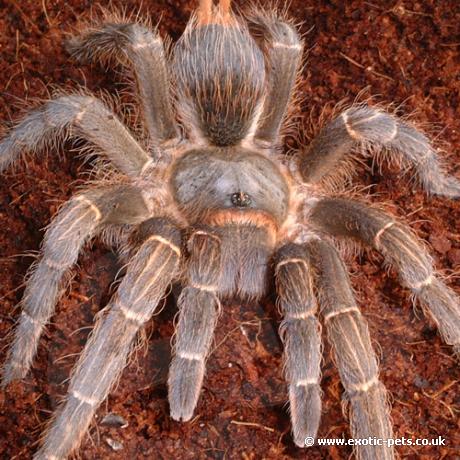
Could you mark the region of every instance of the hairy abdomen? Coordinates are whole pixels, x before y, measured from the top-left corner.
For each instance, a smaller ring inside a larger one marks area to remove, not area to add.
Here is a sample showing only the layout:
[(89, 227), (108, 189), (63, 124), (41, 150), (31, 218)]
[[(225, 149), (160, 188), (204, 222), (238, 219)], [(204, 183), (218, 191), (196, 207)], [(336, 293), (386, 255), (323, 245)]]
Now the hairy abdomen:
[(174, 49), (174, 72), (176, 79), (178, 110), (185, 124), (191, 127), (193, 137), (207, 138), (212, 144), (222, 146), (234, 145), (246, 137), (256, 116), (257, 109), (263, 95), (265, 80), (265, 64), (263, 55), (244, 26), (235, 22), (230, 25), (212, 24), (197, 26), (191, 23)]

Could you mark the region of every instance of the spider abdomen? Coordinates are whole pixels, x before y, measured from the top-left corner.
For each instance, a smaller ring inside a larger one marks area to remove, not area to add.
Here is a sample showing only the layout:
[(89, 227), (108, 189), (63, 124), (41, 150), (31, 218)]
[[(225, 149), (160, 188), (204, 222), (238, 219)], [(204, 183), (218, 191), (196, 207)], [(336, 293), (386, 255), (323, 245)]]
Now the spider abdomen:
[[(221, 211), (230, 211), (234, 213), (257, 216), (261, 213), (267, 218), (272, 218), (274, 227), (280, 226), (286, 218), (288, 210), (289, 190), (285, 177), (277, 166), (269, 159), (257, 153), (242, 149), (234, 148), (230, 149), (216, 148), (207, 150), (193, 150), (187, 153), (177, 161), (170, 180), (174, 196), (179, 208), (186, 214), (186, 218), (192, 223), (200, 222), (214, 212)], [(249, 217), (246, 222), (260, 225), (256, 218), (252, 221)]]
[(194, 135), (208, 139), (212, 144), (222, 146), (235, 145), (247, 136), (256, 117), (256, 112), (262, 98), (265, 81), (265, 64), (263, 54), (247, 30), (240, 24), (213, 24), (190, 26), (175, 47), (174, 56), (174, 67), (178, 92), (178, 107), (181, 117), (190, 124)]

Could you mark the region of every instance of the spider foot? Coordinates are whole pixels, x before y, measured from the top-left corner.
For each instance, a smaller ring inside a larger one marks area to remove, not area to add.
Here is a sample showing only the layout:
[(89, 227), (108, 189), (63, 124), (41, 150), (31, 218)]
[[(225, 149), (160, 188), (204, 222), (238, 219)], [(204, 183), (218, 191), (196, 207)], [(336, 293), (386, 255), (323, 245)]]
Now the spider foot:
[(290, 385), (289, 393), (291, 417), (293, 436), (295, 444), (299, 447), (307, 447), (306, 438), (315, 438), (317, 434), (321, 416), (321, 399), (319, 386), (315, 384)]

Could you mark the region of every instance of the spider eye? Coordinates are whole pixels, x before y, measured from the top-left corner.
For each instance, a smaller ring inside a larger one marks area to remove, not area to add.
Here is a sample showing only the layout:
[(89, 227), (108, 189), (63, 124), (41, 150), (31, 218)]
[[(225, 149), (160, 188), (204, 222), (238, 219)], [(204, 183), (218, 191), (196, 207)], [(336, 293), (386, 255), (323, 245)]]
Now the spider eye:
[(244, 192), (238, 191), (240, 192), (233, 193), (231, 196), (231, 200), (232, 204), (236, 207), (248, 207), (250, 206), (252, 201), (250, 195), (245, 192)]

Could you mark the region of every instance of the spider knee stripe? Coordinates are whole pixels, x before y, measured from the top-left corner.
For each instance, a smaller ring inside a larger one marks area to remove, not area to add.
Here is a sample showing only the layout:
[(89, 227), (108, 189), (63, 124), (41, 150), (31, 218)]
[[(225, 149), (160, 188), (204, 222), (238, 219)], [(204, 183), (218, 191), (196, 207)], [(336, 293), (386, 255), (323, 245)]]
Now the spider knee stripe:
[(80, 122), (83, 118), (85, 114), (87, 111), (87, 107), (85, 106), (81, 111), (76, 114), (75, 118), (75, 122)]
[(95, 102), (94, 100), (90, 100), (87, 104), (82, 105), (81, 108), (80, 112), (77, 113), (75, 117), (75, 122), (79, 122), (82, 121), (83, 118), (89, 107)]
[(376, 234), (374, 238), (374, 244), (377, 249), (381, 248), (380, 247), (380, 239), (384, 232), (394, 225), (395, 225), (396, 222), (391, 221), (384, 225)]
[(173, 251), (180, 257), (181, 257), (181, 251), (179, 247), (160, 235), (152, 235), (148, 238), (147, 238), (145, 242), (152, 241), (154, 240), (159, 242), (162, 244), (167, 246)]
[(290, 313), (286, 314), (285, 317), (287, 319), (299, 319), (303, 320), (308, 318), (311, 317), (315, 317), (315, 315), (313, 311), (304, 311), (306, 312), (302, 312)]
[(346, 129), (351, 138), (355, 139), (356, 140), (361, 140), (362, 138), (362, 136), (350, 126), (347, 112), (343, 112), (341, 115), (343, 121)]
[(214, 239), (219, 242), (221, 242), (221, 239), (216, 235), (202, 230), (198, 230), (194, 232), (193, 232), (190, 238), (190, 240), (196, 235), (201, 235), (209, 237)]
[(216, 285), (211, 285), (193, 284), (189, 284), (185, 287), (187, 287), (195, 289), (212, 294), (215, 300), (217, 308), (217, 311), (221, 311), (222, 306), (219, 298), (217, 294), (218, 286)]
[(80, 195), (76, 197), (75, 196), (75, 201), (80, 201), (88, 205), (90, 208), (95, 214), (95, 219), (98, 221), (102, 219), (102, 214), (98, 207), (90, 200), (85, 196), (84, 195)]
[(146, 48), (150, 46), (161, 44), (162, 42), (160, 38), (157, 37), (150, 41), (141, 40), (137, 42), (136, 42), (132, 45), (132, 49), (135, 50)]
[[(377, 112), (370, 116), (370, 117), (358, 120), (353, 123), (354, 126), (365, 124), (374, 119), (380, 117), (384, 117), (393, 121), (393, 129), (389, 135), (385, 138), (380, 140), (382, 143), (386, 143), (390, 142), (397, 136), (398, 132), (398, 125), (396, 121), (391, 117), (381, 112), (377, 111)], [(364, 136), (363, 136), (356, 130), (352, 127), (350, 123), (349, 118), (347, 111), (344, 111), (341, 115), (343, 121), (346, 129), (351, 138), (357, 140), (362, 140)]]
[(177, 355), (177, 357), (188, 360), (193, 361), (204, 361), (204, 355), (200, 353), (182, 352), (178, 352)]
[(359, 314), (360, 314), (360, 310), (356, 307), (350, 307), (341, 310), (333, 311), (329, 313), (324, 315), (324, 320), (325, 324), (327, 322), (334, 317), (338, 316), (339, 315), (346, 314), (351, 312), (355, 312)]
[(149, 158), (142, 167), (140, 173), (140, 175), (142, 175), (146, 172), (145, 171), (149, 169), (149, 168), (154, 162), (153, 158)]
[(307, 263), (304, 259), (298, 258), (289, 258), (291, 259), (286, 259), (279, 262), (276, 267), (276, 271), (282, 266), (291, 263), (295, 264), (296, 263), (300, 263), (304, 265), (308, 268)]
[(209, 285), (193, 284), (189, 284), (188, 287), (189, 287), (206, 292), (212, 293), (214, 297), (217, 305), (217, 309), (220, 311), (221, 307), (221, 303), (219, 298), (217, 294), (218, 286), (216, 285)]
[(62, 270), (62, 269), (67, 267), (69, 265), (66, 263), (60, 263), (53, 261), (48, 258), (44, 257), (41, 261), (49, 267), (56, 270)]
[(409, 285), (409, 288), (415, 291), (417, 291), (429, 285), (433, 282), (434, 278), (434, 277), (431, 273), (426, 279), (418, 283), (412, 284), (414, 285)]
[(126, 319), (134, 322), (140, 326), (144, 324), (149, 318), (141, 314), (139, 314), (125, 306), (119, 303), (118, 304), (118, 310), (122, 312)]
[(295, 386), (298, 387), (306, 387), (310, 385), (317, 385), (318, 383), (318, 379), (312, 378), (308, 379), (302, 379), (296, 382), (295, 381)]
[(379, 381), (377, 376), (374, 376), (373, 378), (363, 383), (358, 384), (354, 385), (350, 385), (350, 388), (351, 392), (358, 392), (356, 393), (362, 392), (366, 392), (372, 387), (376, 385)]
[(393, 140), (397, 136), (398, 132), (398, 125), (396, 121), (394, 123), (394, 127), (392, 132), (391, 133), (385, 141), (387, 143)]
[(189, 284), (189, 287), (191, 287), (198, 290), (209, 292), (213, 294), (215, 294), (217, 291), (218, 287), (217, 285), (213, 285), (195, 284)]
[[(354, 127), (355, 126), (362, 124), (367, 123), (372, 120), (381, 116), (382, 116), (382, 113), (378, 111), (374, 111), (374, 113), (367, 118), (360, 119), (355, 121), (354, 123)], [(347, 119), (348, 121), (348, 118)]]
[(98, 404), (98, 400), (95, 398), (87, 397), (75, 390), (70, 393), (71, 396), (80, 401), (93, 407), (97, 405)]
[(290, 49), (301, 50), (302, 49), (302, 45), (297, 43), (298, 44), (287, 44), (280, 42), (275, 42), (271, 44), (273, 48), (283, 48)]

